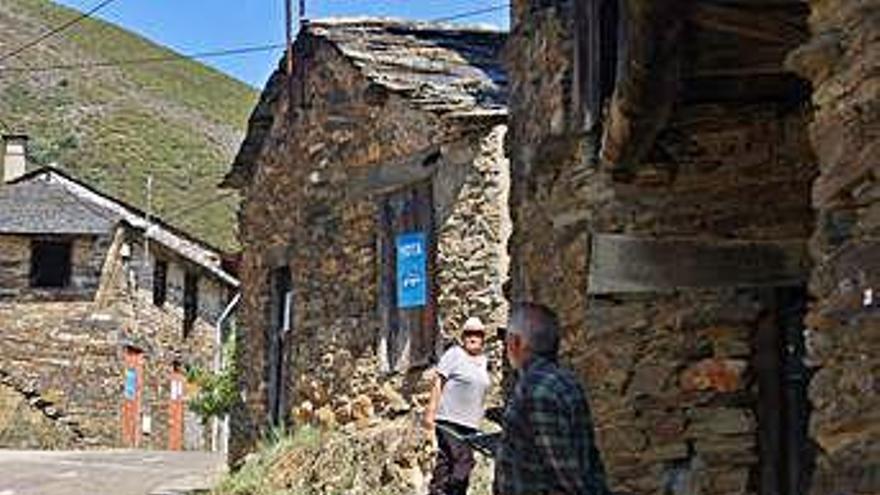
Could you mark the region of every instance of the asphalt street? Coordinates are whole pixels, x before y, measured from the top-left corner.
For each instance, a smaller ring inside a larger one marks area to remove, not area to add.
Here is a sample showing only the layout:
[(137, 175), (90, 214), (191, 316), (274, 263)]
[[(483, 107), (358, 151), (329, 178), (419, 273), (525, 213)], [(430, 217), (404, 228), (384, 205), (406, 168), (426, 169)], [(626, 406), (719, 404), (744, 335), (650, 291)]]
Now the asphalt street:
[(190, 493), (194, 490), (208, 489), (217, 481), (224, 471), (224, 458), (219, 454), (196, 452), (159, 452), (124, 450), (102, 451), (65, 451), (53, 452), (0, 450), (0, 495), (158, 495)]

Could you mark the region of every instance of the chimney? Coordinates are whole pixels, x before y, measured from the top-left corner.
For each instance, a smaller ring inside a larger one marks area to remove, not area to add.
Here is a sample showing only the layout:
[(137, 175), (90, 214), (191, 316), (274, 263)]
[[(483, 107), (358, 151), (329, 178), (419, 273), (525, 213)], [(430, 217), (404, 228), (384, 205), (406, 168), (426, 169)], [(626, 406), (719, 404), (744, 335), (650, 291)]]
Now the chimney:
[(3, 182), (8, 183), (22, 176), (26, 173), (26, 155), (28, 136), (21, 134), (5, 134), (2, 136), (3, 142)]

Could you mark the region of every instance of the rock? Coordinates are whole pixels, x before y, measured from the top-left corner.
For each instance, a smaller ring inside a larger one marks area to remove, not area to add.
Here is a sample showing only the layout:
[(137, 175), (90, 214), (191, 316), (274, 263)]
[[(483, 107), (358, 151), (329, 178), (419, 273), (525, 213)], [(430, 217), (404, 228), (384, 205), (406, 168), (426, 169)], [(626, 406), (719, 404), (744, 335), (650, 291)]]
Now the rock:
[(336, 417), (336, 423), (344, 425), (350, 423), (354, 420), (352, 405), (349, 401), (338, 406), (334, 409), (334, 413)]
[(302, 425), (310, 424), (314, 418), (314, 405), (309, 401), (305, 401), (298, 406), (294, 408), (293, 413), (295, 424)]
[(323, 406), (316, 411), (314, 415), (318, 425), (323, 430), (331, 430), (336, 428), (337, 424), (336, 415), (332, 409), (328, 406)]
[(727, 359), (705, 359), (688, 368), (681, 374), (680, 383), (683, 390), (688, 391), (714, 390), (718, 392), (735, 392), (743, 387), (743, 375), (748, 366), (747, 362), (743, 360)]
[(367, 426), (370, 420), (375, 414), (373, 402), (368, 395), (361, 394), (352, 401), (352, 418), (360, 427)]
[(634, 374), (627, 391), (635, 396), (646, 395), (659, 395), (671, 373), (670, 366), (648, 363), (639, 363), (635, 368)]
[(690, 415), (691, 423), (687, 430), (687, 438), (696, 438), (707, 435), (724, 435), (747, 434), (753, 433), (756, 429), (757, 423), (752, 412), (745, 409), (723, 408), (700, 408), (692, 411)]
[(405, 400), (403, 396), (398, 392), (395, 389), (391, 384), (386, 382), (381, 389), (381, 394), (388, 410), (395, 415), (409, 412), (412, 408), (411, 404)]

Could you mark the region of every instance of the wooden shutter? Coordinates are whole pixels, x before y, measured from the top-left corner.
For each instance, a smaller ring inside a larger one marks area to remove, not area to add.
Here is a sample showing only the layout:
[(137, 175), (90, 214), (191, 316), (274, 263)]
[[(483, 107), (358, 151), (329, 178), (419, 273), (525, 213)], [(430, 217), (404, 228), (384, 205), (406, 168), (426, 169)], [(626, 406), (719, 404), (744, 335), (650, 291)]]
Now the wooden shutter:
[[(431, 182), (425, 182), (389, 194), (381, 200), (378, 223), (379, 232), (380, 268), (379, 306), (383, 334), (386, 345), (387, 361), (391, 370), (400, 371), (429, 364), (433, 357), (436, 332), (435, 273), (436, 242), (434, 228), (433, 199)], [(427, 303), (424, 307), (402, 309), (398, 307), (397, 294), (397, 264), (396, 241), (398, 234), (421, 232), (426, 235), (427, 261)]]

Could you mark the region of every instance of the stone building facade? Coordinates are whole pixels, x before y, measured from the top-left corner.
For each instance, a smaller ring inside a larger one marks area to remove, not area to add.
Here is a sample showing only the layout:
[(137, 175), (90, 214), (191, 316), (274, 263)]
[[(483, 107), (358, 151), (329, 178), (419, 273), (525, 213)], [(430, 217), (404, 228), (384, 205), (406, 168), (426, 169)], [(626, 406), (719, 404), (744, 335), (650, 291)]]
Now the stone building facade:
[(239, 460), (272, 425), (312, 420), (339, 424), (408, 411), (425, 389), (421, 373), (433, 363), (467, 316), (478, 315), (491, 329), (502, 325), (506, 314), (503, 290), (506, 256), (508, 167), (503, 148), (506, 131), (505, 76), (499, 58), (504, 34), (436, 25), (373, 20), (331, 20), (311, 23), (304, 27), (294, 45), (290, 78), (285, 60), (270, 80), (250, 121), (249, 132), (226, 182), (241, 191), (240, 235), (243, 246), (241, 319), (247, 322), (241, 365), (245, 405), (232, 419), (232, 462)]
[[(872, 295), (878, 264), (873, 243), (877, 156), (875, 128), (877, 6), (869, 2), (807, 2), (723, 2), (576, 0), (545, 1), (515, 0), (509, 54), (511, 122), (508, 136), (512, 171), (511, 298), (537, 300), (558, 309), (565, 325), (564, 355), (590, 389), (599, 442), (614, 488), (634, 493), (717, 494), (876, 493), (878, 473), (875, 360), (867, 351), (878, 333), (878, 307)], [(814, 86), (796, 76), (793, 68), (809, 76)]]
[(810, 1), (812, 38), (789, 57), (789, 65), (812, 82), (814, 115), (810, 125), (810, 137), (820, 165), (820, 174), (813, 186), (812, 197), (818, 220), (810, 243), (815, 263), (809, 288), (815, 299), (807, 316), (809, 363), (818, 369), (810, 384), (810, 400), (813, 410), (809, 433), (821, 449), (812, 485), (815, 494), (880, 492), (880, 399), (880, 356), (876, 351), (880, 342), (880, 303), (877, 296), (880, 283), (880, 73), (880, 6), (879, 2)]
[(23, 175), (13, 175), (0, 188), (0, 360), (0, 446), (26, 448), (137, 447), (163, 449), (212, 449), (214, 432), (189, 411), (186, 402), (196, 392), (186, 380), (187, 367), (214, 368), (220, 336), (219, 322), (237, 288), (237, 280), (223, 269), (218, 252), (155, 220), (149, 224), (149, 258), (145, 259), (147, 218), (140, 212), (101, 193), (55, 169), (45, 168)]

